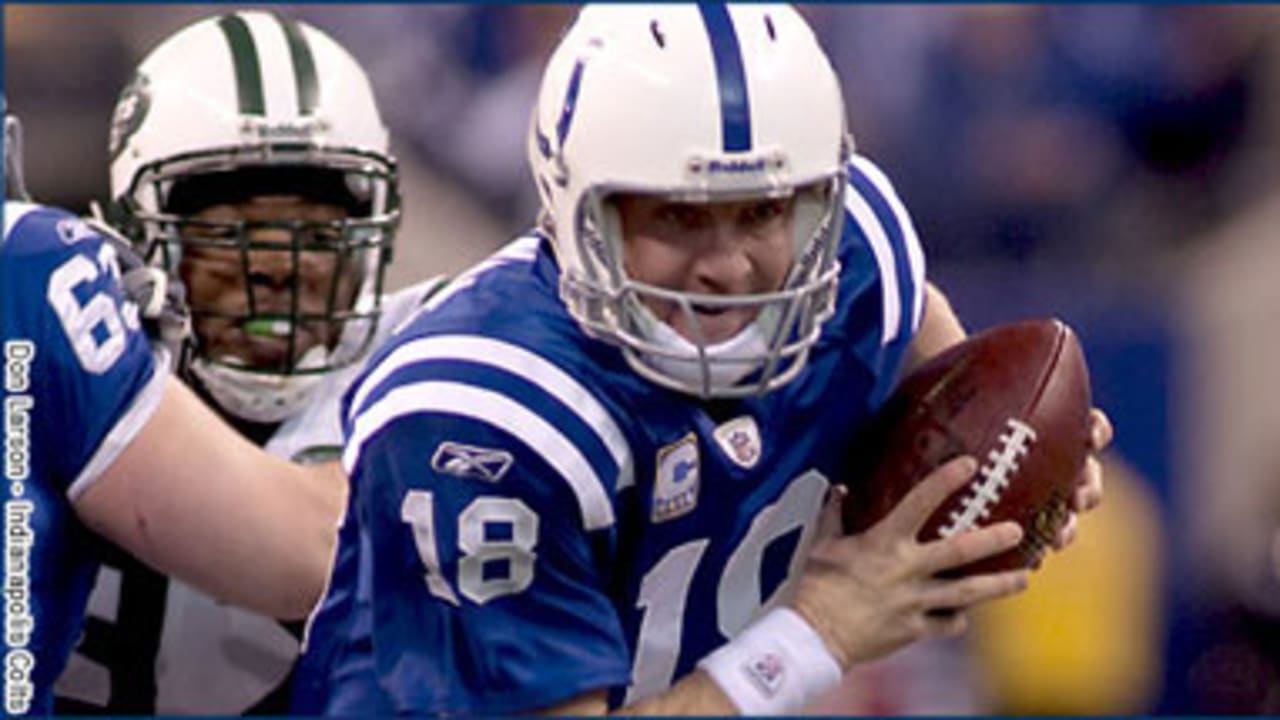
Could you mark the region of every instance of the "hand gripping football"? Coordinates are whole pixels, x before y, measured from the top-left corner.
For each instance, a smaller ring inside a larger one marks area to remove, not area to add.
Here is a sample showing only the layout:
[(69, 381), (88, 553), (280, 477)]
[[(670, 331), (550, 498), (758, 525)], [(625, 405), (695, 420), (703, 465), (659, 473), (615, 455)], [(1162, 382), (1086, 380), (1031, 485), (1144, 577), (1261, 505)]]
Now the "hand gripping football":
[(1037, 568), (1058, 529), (1066, 519), (1075, 486), (1089, 452), (1090, 385), (1083, 353), (1075, 334), (1061, 320), (1039, 319), (991, 328), (942, 353), (905, 378), (855, 446), (857, 455), (850, 459), (849, 494), (844, 510), (845, 529), (854, 533), (866, 530), (887, 514), (930, 470), (961, 454), (971, 454), (979, 463), (979, 471), (966, 486), (951, 495), (923, 526), (917, 538), (924, 542), (1004, 520), (1017, 520), (1024, 530), (1024, 539), (1016, 548), (948, 573), (954, 576), (1024, 567)]

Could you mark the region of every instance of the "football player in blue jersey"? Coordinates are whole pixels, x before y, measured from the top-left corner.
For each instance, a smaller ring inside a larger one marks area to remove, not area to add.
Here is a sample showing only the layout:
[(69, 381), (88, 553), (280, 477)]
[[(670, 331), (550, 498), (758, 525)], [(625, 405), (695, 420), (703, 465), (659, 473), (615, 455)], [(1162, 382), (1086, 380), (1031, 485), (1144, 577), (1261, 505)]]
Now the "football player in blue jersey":
[[(924, 637), (960, 633), (969, 607), (1022, 590), (1026, 570), (943, 580), (938, 573), (1015, 546), (1021, 530), (1009, 522), (922, 544), (914, 534), (939, 503), (977, 470), (974, 458), (958, 458), (930, 474), (885, 520), (862, 535), (842, 537), (839, 520), (850, 440), (890, 393), (898, 376), (965, 336), (944, 297), (925, 281), (923, 256), (907, 212), (880, 170), (852, 150), (838, 80), (804, 19), (790, 6), (595, 5), (584, 8), (548, 62), (529, 132), (529, 157), (544, 209), (539, 226), (463, 276), (375, 357), (344, 403), (351, 495), (330, 590), (311, 628), (305, 665), (310, 689), (330, 714), (349, 714), (369, 708), (412, 714), (600, 713), (619, 711), (658, 715), (797, 712), (839, 680), (844, 670)], [(1101, 475), (1092, 459), (1082, 474), (1077, 511), (1101, 500)], [(1095, 413), (1096, 447), (1109, 442), (1110, 425)]]
[[(381, 283), (400, 216), (397, 170), (371, 84), (359, 62), (325, 31), (271, 12), (241, 11), (209, 16), (175, 31), (148, 53), (119, 97), (110, 130), (111, 200), (106, 215), (148, 261), (185, 288), (193, 319), (193, 339), (177, 371), (202, 400), (247, 439), (278, 457), (315, 466), (321, 482), (345, 498), (346, 481), (336, 460), (342, 443), (338, 401), (370, 349), (418, 307), (437, 279), (384, 296)], [(299, 653), (300, 626), (229, 605), (118, 554), (107, 558), (90, 599), (90, 624), (58, 685), (59, 711), (181, 714), (282, 713), (288, 705), (288, 677)], [(342, 515), (335, 509), (331, 529)]]
[[(106, 539), (145, 562), (197, 585), (216, 596), (274, 616), (303, 617), (320, 594), (332, 555), (332, 518), (339, 512), (340, 498), (302, 467), (267, 456), (235, 433), (169, 373), (167, 351), (152, 347), (141, 326), (151, 318), (163, 318), (163, 303), (135, 303), (122, 289), (121, 266), (129, 247), (112, 243), (87, 223), (61, 210), (6, 198), (0, 253), (0, 335), (4, 356), (5, 457), (4, 494), (5, 580), (4, 711), (7, 716), (52, 713), (53, 685), (84, 625), (86, 603)], [(26, 197), (18, 166), (16, 121), (6, 116), (5, 192)]]

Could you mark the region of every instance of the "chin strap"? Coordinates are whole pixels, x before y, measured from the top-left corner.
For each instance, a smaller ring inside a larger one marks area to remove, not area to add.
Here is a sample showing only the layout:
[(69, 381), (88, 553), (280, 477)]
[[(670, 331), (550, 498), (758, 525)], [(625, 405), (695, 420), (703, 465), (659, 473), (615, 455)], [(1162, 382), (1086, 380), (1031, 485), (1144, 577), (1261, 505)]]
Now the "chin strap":
[(186, 301), (184, 285), (179, 281), (171, 279), (163, 269), (147, 265), (124, 236), (104, 220), (100, 206), (95, 201), (91, 206), (92, 215), (84, 220), (115, 250), (121, 273), (121, 286), (128, 299), (137, 305), (144, 330), (153, 342), (163, 345), (177, 362), (184, 356), (183, 348), (192, 337), (191, 317)]
[(302, 411), (327, 374), (274, 375), (242, 370), (210, 362), (202, 358), (193, 358), (185, 368), (200, 383), (215, 403), (229, 414), (237, 418), (257, 423), (279, 423)]
[(762, 367), (768, 356), (768, 346), (757, 322), (753, 321), (728, 340), (701, 348), (686, 339), (664, 322), (653, 320), (652, 331), (654, 342), (678, 354), (673, 356), (648, 355), (643, 358), (653, 369), (688, 387), (702, 397), (713, 397), (717, 392), (736, 386), (745, 378)]

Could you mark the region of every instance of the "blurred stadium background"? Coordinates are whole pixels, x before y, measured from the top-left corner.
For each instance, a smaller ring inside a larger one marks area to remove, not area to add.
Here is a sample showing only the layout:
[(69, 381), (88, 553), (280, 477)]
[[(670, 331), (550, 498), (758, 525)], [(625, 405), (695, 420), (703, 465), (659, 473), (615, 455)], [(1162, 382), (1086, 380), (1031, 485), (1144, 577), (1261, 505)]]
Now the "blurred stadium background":
[[(1058, 314), (1078, 328), (1090, 359), (1096, 403), (1109, 412), (1117, 429), (1105, 508), (1086, 520), (1076, 550), (1050, 560), (1026, 596), (984, 611), (960, 654), (965, 672), (933, 673), (926, 701), (907, 706), (861, 701), (867, 711), (1058, 713), (1280, 713), (1280, 242), (1280, 9), (1262, 6), (1126, 5), (902, 5), (804, 6), (843, 78), (857, 147), (885, 167), (911, 209), (931, 261), (930, 271), (972, 329), (1039, 314)], [(553, 5), (302, 5), (267, 6), (323, 27), (351, 50), (371, 74), (401, 162), (407, 209), (391, 275), (394, 286), (428, 274), (458, 271), (489, 253), (531, 221), (536, 201), (526, 177), (523, 136), (541, 65), (573, 8)], [(10, 107), (25, 121), (29, 186), (39, 199), (79, 210), (107, 195), (106, 135), (115, 97), (146, 50), (189, 20), (229, 9), (227, 5), (4, 5), (4, 84)], [(867, 681), (884, 689), (894, 672)]]

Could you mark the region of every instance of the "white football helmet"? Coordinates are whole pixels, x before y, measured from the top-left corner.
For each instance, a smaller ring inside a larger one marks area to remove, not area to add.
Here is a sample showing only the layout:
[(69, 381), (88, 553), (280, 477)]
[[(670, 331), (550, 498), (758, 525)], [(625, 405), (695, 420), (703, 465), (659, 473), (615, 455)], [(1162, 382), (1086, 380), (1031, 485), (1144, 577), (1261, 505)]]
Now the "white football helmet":
[[(585, 7), (553, 53), (544, 74), (529, 133), (528, 154), (561, 268), (560, 293), (570, 312), (588, 333), (618, 344), (637, 373), (661, 385), (701, 396), (741, 396), (768, 391), (796, 377), (833, 310), (839, 271), (835, 253), (841, 226), (846, 162), (852, 150), (839, 83), (830, 62), (804, 19), (790, 6), (763, 5), (621, 4)], [(794, 261), (786, 285), (775, 293), (734, 296), (682, 293), (629, 279), (623, 267), (621, 223), (609, 197), (618, 192), (651, 194), (686, 203), (794, 196)], [(695, 308), (757, 307), (757, 318), (739, 336), (717, 345), (685, 340), (643, 306), (645, 296), (675, 302), (696, 330)]]
[[(347, 365), (361, 357), (376, 328), (383, 272), (400, 216), (396, 166), (369, 79), (357, 61), (330, 36), (310, 25), (260, 11), (242, 11), (199, 20), (168, 37), (143, 60), (115, 107), (109, 141), (112, 202), (108, 218), (128, 235), (150, 262), (162, 266), (176, 282), (183, 249), (198, 244), (240, 250), (247, 294), (241, 313), (191, 305), (192, 318), (226, 317), (250, 334), (288, 338), (285, 360), (264, 368), (225, 354), (215, 358), (197, 336), (188, 367), (225, 411), (256, 422), (278, 422), (297, 411), (325, 372)], [(298, 282), (292, 282), (292, 312), (258, 312), (247, 263), (249, 251), (286, 253), (296, 278), (300, 253), (333, 253), (336, 268), (325, 313), (300, 312)], [(241, 201), (260, 194), (295, 194), (347, 208), (347, 219), (334, 222), (222, 223), (195, 220), (190, 214), (207, 205)], [(332, 342), (294, 353), (299, 327), (327, 324)], [(289, 242), (251, 241), (255, 226), (289, 231)], [(357, 278), (353, 303), (337, 302), (339, 275)]]

